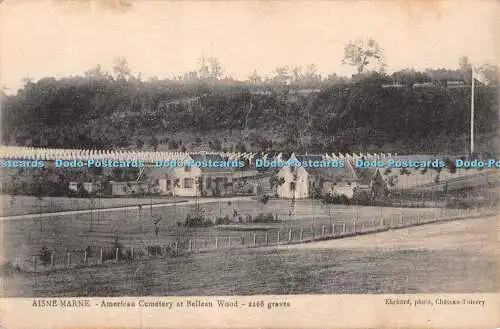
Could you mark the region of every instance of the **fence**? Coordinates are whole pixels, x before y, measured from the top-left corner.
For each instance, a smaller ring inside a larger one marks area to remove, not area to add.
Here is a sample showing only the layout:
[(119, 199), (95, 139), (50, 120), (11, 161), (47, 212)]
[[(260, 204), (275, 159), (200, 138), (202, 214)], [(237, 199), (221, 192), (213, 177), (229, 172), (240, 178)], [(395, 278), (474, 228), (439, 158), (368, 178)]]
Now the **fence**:
[(236, 236), (218, 236), (210, 238), (188, 238), (167, 243), (144, 246), (106, 248), (102, 247), (91, 249), (61, 252), (47, 252), (33, 256), (22, 264), (17, 260), (17, 267), (27, 272), (40, 272), (116, 263), (124, 263), (142, 259), (174, 257), (182, 255), (248, 248), (255, 248), (288, 244), (304, 243), (329, 239), (335, 239), (357, 235), (373, 233), (414, 226), (460, 219), (494, 215), (498, 210), (491, 208), (475, 208), (471, 209), (444, 209), (431, 211), (423, 214), (393, 216), (384, 218), (375, 218), (370, 221), (360, 222), (355, 221), (347, 222), (335, 222), (330, 225), (303, 227), (280, 228), (263, 232), (246, 232)]

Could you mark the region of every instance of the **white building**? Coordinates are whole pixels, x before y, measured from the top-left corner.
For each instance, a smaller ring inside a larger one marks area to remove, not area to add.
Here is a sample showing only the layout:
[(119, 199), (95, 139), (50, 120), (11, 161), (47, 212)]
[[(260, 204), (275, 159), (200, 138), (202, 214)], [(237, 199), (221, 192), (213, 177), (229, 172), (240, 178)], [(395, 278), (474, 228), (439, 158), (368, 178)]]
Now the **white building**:
[(229, 167), (205, 167), (196, 165), (197, 160), (203, 162), (213, 161), (228, 161), (218, 154), (189, 154), (184, 158), (184, 163), (188, 163), (188, 161), (195, 161), (194, 165), (175, 168), (166, 170), (163, 176), (157, 180), (161, 194), (192, 197), (199, 196), (212, 196), (231, 195), (235, 192), (235, 188), (237, 188), (257, 174), (257, 171), (242, 171)]
[[(314, 195), (339, 194), (343, 194), (351, 198), (354, 190), (357, 185), (357, 177), (351, 165), (348, 161), (344, 161), (344, 167), (338, 168), (331, 167), (319, 168), (311, 168), (288, 166), (282, 167), (278, 173), (278, 178), (283, 178), (284, 182), (277, 189), (278, 196), (284, 198), (294, 198), (299, 199), (312, 197)], [(315, 161), (332, 160), (320, 155), (311, 155), (295, 156), (293, 153), (289, 160), (297, 160), (302, 162), (307, 161)]]

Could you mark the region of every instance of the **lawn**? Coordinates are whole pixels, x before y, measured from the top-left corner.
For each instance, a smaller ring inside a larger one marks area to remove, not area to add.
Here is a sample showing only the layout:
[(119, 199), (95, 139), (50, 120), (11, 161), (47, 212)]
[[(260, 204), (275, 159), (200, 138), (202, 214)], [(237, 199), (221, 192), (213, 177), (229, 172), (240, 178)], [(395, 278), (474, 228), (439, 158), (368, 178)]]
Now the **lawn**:
[[(200, 205), (207, 218), (226, 215), (232, 216), (235, 210), (244, 217), (247, 213), (253, 216), (261, 212), (270, 212), (278, 214), (279, 222), (258, 224), (237, 224), (237, 229), (228, 229), (222, 225), (205, 228), (185, 228), (179, 225), (188, 214), (192, 214), (195, 205), (182, 205), (154, 208), (144, 207), (140, 209), (109, 212), (79, 214), (28, 219), (20, 219), (0, 221), (3, 232), (3, 258), (0, 262), (13, 261), (22, 263), (31, 262), (32, 256), (39, 253), (43, 246), (64, 256), (68, 252), (78, 252), (81, 256), (84, 248), (112, 248), (115, 238), (125, 247), (144, 248), (151, 245), (164, 245), (179, 240), (181, 245), (186, 246), (188, 239), (192, 239), (197, 249), (214, 247), (216, 236), (220, 246), (227, 245), (231, 236), (232, 246), (241, 246), (243, 234), (243, 243), (252, 245), (254, 232), (257, 244), (263, 244), (267, 232), (270, 243), (276, 242), (279, 231), (281, 240), (288, 239), (289, 230), (292, 229), (292, 239), (298, 239), (302, 227), (304, 238), (312, 237), (312, 231), (317, 236), (322, 233), (323, 225), (326, 233), (331, 232), (333, 224), (337, 233), (346, 224), (347, 230), (352, 230), (355, 222), (358, 229), (365, 225), (371, 226), (374, 220), (379, 224), (381, 218), (396, 218), (420, 215), (429, 218), (444, 215), (444, 211), (457, 213), (457, 210), (452, 210), (421, 208), (398, 208), (337, 205), (324, 206), (319, 201), (296, 201), (295, 214), (289, 217), (290, 201), (280, 200), (271, 200), (265, 206), (256, 201), (231, 201), (207, 203)], [(153, 223), (151, 219), (151, 213), (155, 216), (161, 216), (158, 236), (156, 236)], [(243, 226), (248, 230), (240, 230)]]
[(52, 274), (27, 274), (4, 277), (4, 295), (9, 297), (104, 296), (168, 295), (175, 296), (277, 294), (355, 294), (378, 293), (392, 294), (409, 293), (484, 293), (497, 291), (499, 287), (498, 273), (497, 217), (489, 217), (430, 225), (354, 238), (328, 241), (329, 247), (322, 242), (293, 247), (248, 249), (206, 254), (194, 254), (175, 258), (159, 259), (100, 267), (89, 267), (76, 270), (59, 271)]
[[(52, 212), (76, 210), (84, 210), (92, 208), (96, 209), (101, 208), (108, 208), (124, 206), (131, 206), (140, 204), (147, 205), (152, 201), (148, 198), (95, 198), (93, 201), (89, 198), (50, 197), (45, 197), (40, 200), (32, 196), (26, 196), (0, 195), (0, 217), (28, 214), (35, 214), (40, 212)], [(173, 197), (156, 197), (152, 199), (154, 204), (173, 202)], [(184, 200), (188, 198), (177, 197), (176, 201)]]

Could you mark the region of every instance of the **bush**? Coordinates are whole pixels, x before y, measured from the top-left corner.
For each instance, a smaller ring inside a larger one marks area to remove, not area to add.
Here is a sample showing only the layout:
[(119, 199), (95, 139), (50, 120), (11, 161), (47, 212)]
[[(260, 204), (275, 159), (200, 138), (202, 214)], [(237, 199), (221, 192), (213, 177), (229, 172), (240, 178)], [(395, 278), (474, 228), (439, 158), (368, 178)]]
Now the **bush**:
[(259, 213), (253, 220), (252, 222), (255, 223), (265, 223), (274, 222), (276, 221), (274, 217), (273, 213)]
[(213, 225), (213, 223), (211, 220), (207, 219), (200, 215), (192, 217), (188, 214), (186, 217), (184, 225), (186, 227), (207, 227)]
[(329, 194), (325, 196), (322, 201), (325, 204), (351, 204), (351, 200), (346, 196), (342, 194), (340, 195), (333, 195)]
[[(124, 254), (125, 249), (122, 244), (118, 241), (118, 237), (115, 236), (114, 241), (112, 247), (112, 249), (108, 251), (103, 251), (103, 261), (110, 260), (115, 260), (116, 258), (116, 252), (118, 248), (118, 259), (122, 259), (126, 258), (125, 252)], [(86, 247), (89, 249), (90, 251), (90, 247)]]
[(227, 215), (223, 217), (217, 217), (215, 223), (217, 225), (221, 225), (230, 224), (231, 222), (231, 221), (228, 215)]
[(46, 247), (47, 246), (43, 246), (40, 251), (40, 253), (39, 258), (43, 266), (47, 266), (50, 263), (51, 259), (51, 254)]
[(148, 255), (155, 256), (162, 256), (163, 254), (163, 250), (161, 246), (159, 245), (152, 245), (147, 247)]
[(270, 198), (268, 195), (262, 195), (259, 199), (260, 202), (265, 205), (266, 204), (267, 204)]
[(352, 204), (361, 205), (370, 205), (372, 202), (372, 198), (369, 191), (356, 191), (353, 196), (352, 200), (351, 201)]
[(460, 198), (455, 198), (453, 199), (447, 199), (445, 207), (447, 208), (451, 208), (466, 209), (478, 207), (486, 207), (492, 205), (492, 201), (484, 199)]

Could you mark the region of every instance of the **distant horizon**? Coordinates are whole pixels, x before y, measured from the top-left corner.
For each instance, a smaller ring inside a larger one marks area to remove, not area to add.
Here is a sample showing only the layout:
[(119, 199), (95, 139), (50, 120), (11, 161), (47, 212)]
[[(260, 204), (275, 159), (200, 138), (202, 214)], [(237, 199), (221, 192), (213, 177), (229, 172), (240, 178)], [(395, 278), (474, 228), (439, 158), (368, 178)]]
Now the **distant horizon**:
[(324, 78), (333, 73), (349, 78), (356, 71), (355, 67), (341, 64), (345, 45), (358, 38), (374, 38), (383, 49), (389, 74), (404, 69), (457, 69), (460, 56), (467, 56), (472, 64), (498, 64), (499, 46), (494, 36), (499, 24), (495, 19), (500, 12), (500, 3), (489, 1), (435, 1), (431, 3), (418, 1), (344, 1), (284, 2), (240, 1), (231, 3), (215, 1), (198, 2), (136, 1), (123, 10), (99, 5), (99, 1), (6, 1), (2, 5), (0, 24), (0, 37), (3, 41), (0, 49), (1, 75), (0, 86), (7, 88), (6, 93), (15, 94), (24, 84), (22, 79), (29, 78), (36, 81), (46, 77), (58, 78), (80, 75), (99, 64), (104, 71), (111, 72), (116, 57), (126, 58), (135, 77), (139, 72), (144, 81), (154, 77), (163, 80), (198, 69), (198, 58), (215, 57), (221, 62), (223, 74), (244, 82), (255, 69), (261, 78), (269, 78), (275, 68), (286, 65), (290, 67), (316, 64), (318, 73)]
[[(44, 76), (36, 79), (29, 77), (23, 78), (19, 87), (15, 90), (8, 88), (4, 88), (3, 92), (8, 95), (14, 95), (21, 89), (25, 87), (25, 80), (30, 80), (33, 84), (44, 79), (50, 79), (52, 78), (58, 81), (65, 79), (80, 77), (84, 77), (85, 73), (95, 68), (100, 64), (95, 65), (87, 70), (80, 72), (63, 76)], [(173, 74), (169, 76), (161, 77), (155, 76), (145, 77), (141, 75), (141, 72), (136, 72), (132, 71), (130, 76), (137, 78), (139, 77), (141, 82), (146, 83), (150, 82), (150, 80), (158, 79), (158, 81), (169, 81), (173, 82), (175, 81), (185, 85), (196, 84), (196, 82), (184, 81), (177, 79), (180, 75), (190, 73), (191, 71), (176, 75)], [(413, 70), (416, 72), (424, 73), (428, 71), (441, 70), (446, 70), (453, 71), (458, 70), (458, 67), (452, 68), (443, 67), (429, 68), (420, 70), (416, 70), (413, 68), (409, 67), (407, 68), (403, 68), (390, 72), (386, 69), (383, 73), (389, 76), (394, 73), (406, 70)], [(321, 78), (321, 82), (326, 82), (331, 74), (336, 74), (338, 78), (351, 79), (357, 74), (353, 73), (349, 75), (340, 75), (335, 72), (330, 72), (325, 74), (317, 73)], [(248, 77), (241, 79), (231, 76), (224, 75), (217, 81), (223, 81), (227, 79), (232, 80), (237, 83), (250, 83)], [(273, 72), (265, 75), (258, 74), (264, 80), (254, 85), (263, 85), (270, 84), (271, 81), (265, 79), (270, 79), (274, 76)], [(116, 75), (111, 68), (107, 69), (101, 67), (103, 73), (108, 74), (116, 79)], [(362, 73), (365, 74), (372, 73), (377, 71), (367, 71)], [(200, 77), (198, 83), (204, 82)], [(0, 87), (4, 87), (6, 85), (0, 85)]]

